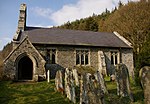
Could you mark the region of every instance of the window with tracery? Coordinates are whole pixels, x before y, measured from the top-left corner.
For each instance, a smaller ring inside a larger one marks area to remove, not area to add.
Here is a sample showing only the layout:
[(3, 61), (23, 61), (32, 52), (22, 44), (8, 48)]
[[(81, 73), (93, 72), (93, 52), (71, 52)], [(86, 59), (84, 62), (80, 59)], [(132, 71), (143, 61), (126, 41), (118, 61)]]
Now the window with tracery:
[(46, 62), (50, 64), (55, 64), (56, 62), (56, 49), (47, 49)]
[(118, 64), (118, 61), (119, 57), (118, 52), (111, 52), (111, 64), (114, 65)]
[(87, 50), (76, 50), (76, 65), (88, 65), (89, 63), (89, 51)]

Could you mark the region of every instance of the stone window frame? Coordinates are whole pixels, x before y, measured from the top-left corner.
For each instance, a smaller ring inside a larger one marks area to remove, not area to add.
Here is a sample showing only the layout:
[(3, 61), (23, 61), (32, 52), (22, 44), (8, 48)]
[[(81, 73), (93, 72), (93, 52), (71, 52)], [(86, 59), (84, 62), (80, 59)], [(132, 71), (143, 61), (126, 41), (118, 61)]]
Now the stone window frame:
[[(85, 66), (89, 66), (90, 64), (90, 49), (77, 48), (76, 50), (75, 48), (75, 65), (79, 66), (80, 65)], [(79, 59), (80, 57), (79, 61), (79, 65), (77, 62), (77, 51), (79, 51)], [(86, 55), (87, 55), (85, 51), (89, 52), (88, 53), (88, 63), (86, 63)], [(84, 58), (83, 64), (82, 61), (82, 57), (81, 59), (82, 56), (80, 55), (83, 55), (83, 60)], [(81, 53), (81, 51), (82, 51), (82, 52)], [(83, 51), (83, 54), (82, 53)]]
[[(57, 62), (57, 49), (55, 48), (47, 48), (46, 51), (46, 60), (48, 64), (56, 64)], [(50, 57), (47, 59), (47, 53), (49, 53)], [(54, 56), (55, 60), (53, 63), (53, 55), (56, 55)], [(55, 53), (52, 51), (55, 50)], [(49, 49), (49, 52), (48, 51)], [(51, 58), (51, 59), (50, 60), (50, 58)]]
[[(121, 59), (119, 50), (110, 50), (110, 59), (111, 65), (114, 65), (115, 66), (120, 63), (120, 57)], [(113, 58), (113, 62), (112, 60)], [(116, 61), (116, 59), (117, 59), (117, 60)]]

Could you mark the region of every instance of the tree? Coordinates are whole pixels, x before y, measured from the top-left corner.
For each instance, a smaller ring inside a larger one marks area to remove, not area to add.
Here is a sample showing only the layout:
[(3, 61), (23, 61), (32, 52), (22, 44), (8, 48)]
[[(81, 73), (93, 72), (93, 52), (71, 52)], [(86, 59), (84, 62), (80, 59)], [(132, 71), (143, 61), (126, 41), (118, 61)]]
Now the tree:
[(85, 23), (86, 25), (85, 30), (90, 31), (98, 31), (98, 25), (96, 21), (91, 17), (87, 18)]
[(144, 2), (137, 2), (139, 3), (132, 2), (128, 2), (130, 3), (126, 5), (119, 9), (114, 13), (110, 16), (109, 17), (104, 23), (103, 27), (104, 27), (102, 31), (107, 31), (111, 32), (116, 31), (126, 38), (132, 43), (134, 48), (134, 53), (138, 55), (141, 48), (142, 47), (144, 42), (145, 42), (148, 35), (147, 32), (149, 31), (150, 27), (150, 12), (147, 11), (150, 10), (150, 3)]

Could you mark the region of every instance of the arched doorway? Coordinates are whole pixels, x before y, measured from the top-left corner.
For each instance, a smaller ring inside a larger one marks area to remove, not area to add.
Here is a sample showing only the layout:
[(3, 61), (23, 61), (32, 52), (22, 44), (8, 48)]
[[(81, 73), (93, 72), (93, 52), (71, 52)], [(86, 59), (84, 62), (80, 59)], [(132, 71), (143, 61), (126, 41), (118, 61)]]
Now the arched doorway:
[(21, 58), (18, 63), (18, 80), (32, 80), (33, 74), (33, 63), (31, 59), (27, 56), (25, 56)]

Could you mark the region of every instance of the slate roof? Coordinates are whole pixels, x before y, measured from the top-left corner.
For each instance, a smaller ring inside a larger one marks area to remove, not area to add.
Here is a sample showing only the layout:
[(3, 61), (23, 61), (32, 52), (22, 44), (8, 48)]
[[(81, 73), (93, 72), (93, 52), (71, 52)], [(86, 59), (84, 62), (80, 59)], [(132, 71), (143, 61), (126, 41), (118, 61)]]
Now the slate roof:
[(73, 30), (64, 29), (56, 28), (48, 28), (26, 27), (26, 29), (23, 33), (22, 31), (21, 38), (22, 38), (26, 35), (28, 35), (30, 41), (34, 44), (43, 44), (66, 45), (89, 46), (107, 47), (115, 47), (132, 48), (120, 39), (113, 33), (103, 32), (93, 32), (89, 31)]

